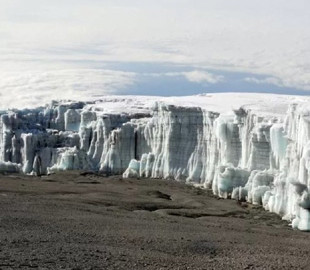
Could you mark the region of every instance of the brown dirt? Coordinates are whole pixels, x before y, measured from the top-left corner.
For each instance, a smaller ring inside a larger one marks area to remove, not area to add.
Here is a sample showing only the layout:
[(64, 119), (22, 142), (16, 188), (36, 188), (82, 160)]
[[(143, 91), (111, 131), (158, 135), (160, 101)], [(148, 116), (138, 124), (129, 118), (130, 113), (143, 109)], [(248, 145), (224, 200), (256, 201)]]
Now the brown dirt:
[(245, 204), (241, 205), (234, 201), (217, 199), (209, 191), (199, 189), (173, 181), (142, 179), (134, 179), (124, 180), (118, 177), (103, 177), (93, 174), (74, 172), (68, 172), (39, 178), (18, 175), (0, 176), (0, 269), (178, 269), (309, 269), (310, 259), (308, 254), (310, 247), (310, 234), (294, 231), (276, 215), (264, 211), (259, 207), (255, 207)]

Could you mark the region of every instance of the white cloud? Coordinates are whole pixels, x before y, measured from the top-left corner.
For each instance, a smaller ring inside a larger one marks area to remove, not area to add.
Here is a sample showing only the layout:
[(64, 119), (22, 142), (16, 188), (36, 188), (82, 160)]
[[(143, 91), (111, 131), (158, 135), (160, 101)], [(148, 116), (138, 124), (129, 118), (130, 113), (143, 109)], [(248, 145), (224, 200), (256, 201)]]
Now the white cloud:
[(270, 84), (282, 87), (284, 86), (282, 81), (280, 79), (273, 77), (262, 78), (262, 79), (254, 77), (247, 77), (243, 80), (250, 83), (261, 84)]
[(3, 76), (0, 81), (0, 108), (19, 108), (41, 106), (48, 103), (52, 100), (91, 100), (97, 97), (109, 94), (113, 94), (122, 89), (131, 85), (135, 82), (135, 73), (106, 70), (58, 70), (60, 71), (38, 72), (8, 73)]
[(214, 84), (225, 81), (224, 80), (224, 76), (222, 75), (217, 75), (213, 73), (205, 71), (199, 70), (192, 70), (194, 71), (186, 72), (179, 72), (151, 73), (141, 73), (140, 75), (159, 78), (162, 77), (183, 77), (190, 82), (203, 84), (204, 83)]
[(310, 89), (310, 77), (306, 74), (296, 74), (293, 76), (289, 76), (281, 78), (282, 77), (267, 77), (265, 78), (247, 77), (243, 80), (250, 83), (261, 84), (266, 84), (275, 85), (279, 87), (283, 87), (296, 88), (303, 90), (309, 91)]
[(220, 82), (224, 80), (224, 76), (220, 75), (216, 75), (209, 72), (204, 71), (194, 70), (195, 71), (188, 72), (184, 72), (183, 74), (187, 80), (191, 81), (189, 82), (202, 83), (207, 83), (214, 84)]

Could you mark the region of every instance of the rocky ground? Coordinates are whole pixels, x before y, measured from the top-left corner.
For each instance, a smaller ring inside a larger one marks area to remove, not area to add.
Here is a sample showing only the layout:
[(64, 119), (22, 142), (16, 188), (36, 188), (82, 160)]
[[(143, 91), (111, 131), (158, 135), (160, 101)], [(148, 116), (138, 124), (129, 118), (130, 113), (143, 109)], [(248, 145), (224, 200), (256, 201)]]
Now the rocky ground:
[(107, 178), (92, 174), (76, 172), (67, 172), (39, 178), (27, 176), (13, 175), (0, 177), (0, 269), (189, 269), (309, 269), (310, 265), (309, 251), (310, 247), (310, 234), (292, 230), (288, 224), (275, 215), (264, 211), (260, 208), (245, 204), (241, 205), (234, 201), (217, 199), (208, 191), (199, 189), (173, 181), (142, 179), (124, 180), (118, 177)]

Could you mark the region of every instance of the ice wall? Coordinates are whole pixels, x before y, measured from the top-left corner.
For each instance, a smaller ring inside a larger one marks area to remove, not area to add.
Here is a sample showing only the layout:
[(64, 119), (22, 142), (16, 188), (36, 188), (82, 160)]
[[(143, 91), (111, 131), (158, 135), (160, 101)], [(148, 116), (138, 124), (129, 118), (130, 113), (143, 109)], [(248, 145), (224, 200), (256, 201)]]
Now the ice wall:
[[(52, 102), (49, 106), (32, 110), (12, 111), (2, 114), (0, 118), (0, 162), (3, 162), (0, 167), (9, 162), (16, 165), (19, 171), (28, 174), (36, 174), (38, 175), (59, 170), (71, 170), (75, 169), (94, 170), (99, 170), (103, 173), (110, 174), (122, 174), (128, 166), (131, 159), (136, 158), (140, 158), (139, 152), (144, 140), (139, 137), (138, 125), (133, 122), (150, 115), (148, 114), (108, 114), (92, 109), (84, 109), (87, 104), (79, 102), (77, 103), (72, 102), (67, 104)], [(138, 140), (142, 142), (141, 146), (136, 145)]]
[(265, 209), (276, 213), (291, 221), (293, 227), (302, 230), (310, 230), (310, 113), (304, 106), (292, 104), (288, 109), (287, 115), (280, 116), (267, 115), (263, 116), (243, 108), (225, 114), (221, 114), (197, 107), (181, 107), (158, 102), (145, 113), (130, 112), (124, 113), (120, 111), (108, 113), (102, 109), (104, 103), (99, 106), (78, 102), (63, 103), (53, 102), (48, 106), (31, 110), (15, 110), (0, 114), (0, 171), (15, 172), (39, 175), (62, 170), (73, 170), (78, 169), (99, 171), (104, 174), (121, 174), (125, 177), (141, 177), (173, 179), (211, 188), (216, 195), (262, 205)]
[(240, 108), (230, 115), (221, 115), (196, 108), (184, 108), (162, 105), (157, 105), (154, 110), (154, 115), (145, 126), (144, 133), (149, 149), (142, 156), (141, 160), (132, 160), (123, 177), (135, 177), (170, 178), (178, 180), (183, 180), (206, 187), (211, 187), (215, 195), (225, 198), (230, 198), (262, 205), (267, 210), (277, 213), (285, 219), (292, 221), (292, 226), (301, 230), (310, 231), (310, 193), (308, 189), (310, 185), (310, 113), (301, 106), (297, 106), (293, 104), (289, 108), (287, 115), (283, 117), (265, 116), (263, 117)]

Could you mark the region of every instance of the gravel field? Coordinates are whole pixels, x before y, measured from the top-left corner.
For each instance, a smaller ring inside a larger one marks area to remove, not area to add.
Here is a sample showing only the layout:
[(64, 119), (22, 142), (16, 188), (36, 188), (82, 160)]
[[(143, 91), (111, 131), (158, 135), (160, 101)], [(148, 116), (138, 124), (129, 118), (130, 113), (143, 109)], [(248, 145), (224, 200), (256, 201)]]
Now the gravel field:
[(0, 269), (310, 269), (310, 234), (292, 230), (287, 223), (275, 215), (264, 211), (260, 208), (230, 200), (224, 200), (214, 197), (211, 192), (173, 181), (142, 179), (128, 179), (124, 180), (120, 177), (107, 177), (79, 172), (65, 172), (39, 178), (19, 175), (0, 176)]

